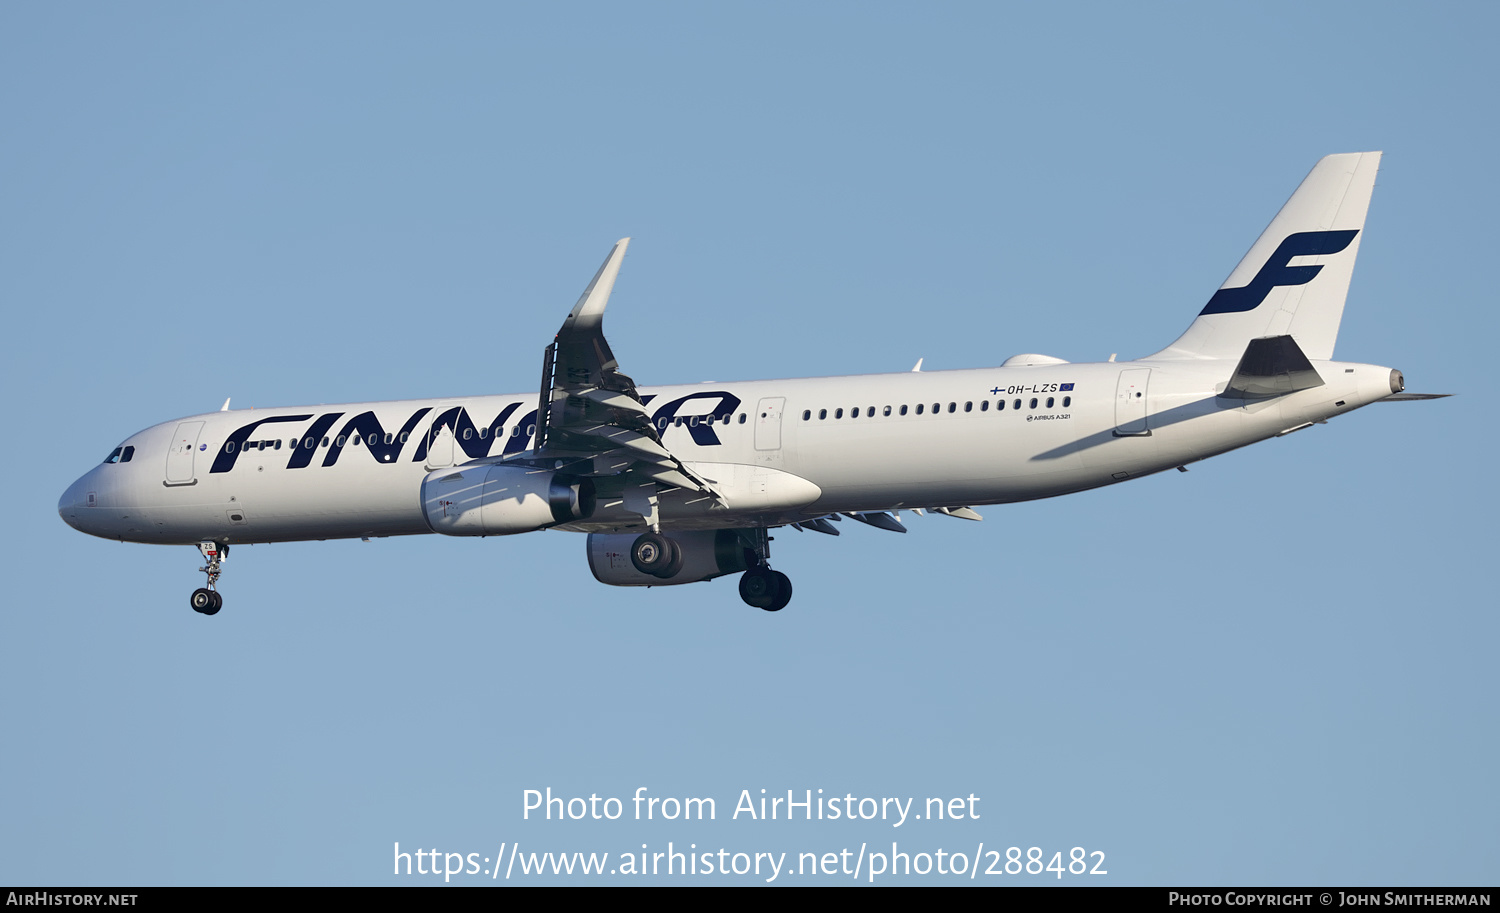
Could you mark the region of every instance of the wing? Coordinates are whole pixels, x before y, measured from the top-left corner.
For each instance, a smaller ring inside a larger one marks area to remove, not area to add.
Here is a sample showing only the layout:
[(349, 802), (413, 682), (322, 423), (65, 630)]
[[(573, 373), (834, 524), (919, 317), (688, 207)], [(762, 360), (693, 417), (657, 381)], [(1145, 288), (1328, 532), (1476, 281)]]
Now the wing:
[(602, 330), (602, 318), (630, 239), (619, 240), (563, 323), (553, 343), (545, 350), (537, 422), (536, 458), (568, 461), (576, 474), (613, 475), (629, 472), (644, 480), (703, 492), (723, 504), (720, 494), (665, 447), (630, 377), (621, 372)]

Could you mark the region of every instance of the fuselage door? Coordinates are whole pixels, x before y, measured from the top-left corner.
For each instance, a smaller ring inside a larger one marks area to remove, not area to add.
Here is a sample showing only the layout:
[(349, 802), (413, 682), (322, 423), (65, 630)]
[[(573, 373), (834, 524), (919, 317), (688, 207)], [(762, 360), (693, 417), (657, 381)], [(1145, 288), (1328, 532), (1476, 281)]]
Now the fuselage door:
[(767, 397), (760, 400), (756, 410), (754, 440), (757, 451), (772, 451), (781, 449), (781, 422), (785, 401), (785, 397)]
[(455, 437), (451, 426), (447, 423), (443, 423), (434, 431), (428, 431), (429, 437), (426, 464), (426, 468), (431, 469), (444, 468), (453, 464), (455, 447)]
[(174, 434), (167, 457), (165, 481), (170, 485), (193, 484), (196, 480), (194, 470), (195, 453), (204, 422), (200, 421), (179, 423)]
[(1116, 436), (1149, 435), (1147, 387), (1151, 368), (1132, 368), (1123, 370), (1119, 376), (1116, 403)]

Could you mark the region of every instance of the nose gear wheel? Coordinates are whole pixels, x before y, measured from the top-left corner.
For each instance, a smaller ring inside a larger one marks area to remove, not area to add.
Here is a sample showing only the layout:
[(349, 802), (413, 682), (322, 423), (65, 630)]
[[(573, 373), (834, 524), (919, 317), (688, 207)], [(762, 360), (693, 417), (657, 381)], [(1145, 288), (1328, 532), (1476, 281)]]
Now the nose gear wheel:
[(221, 562), (227, 558), (229, 548), (227, 544), (218, 543), (211, 540), (204, 540), (197, 545), (207, 564), (198, 570), (207, 575), (207, 587), (195, 589), (190, 598), (190, 606), (198, 613), (211, 616), (219, 612), (223, 604), (222, 596), (215, 589), (218, 580), (222, 573)]

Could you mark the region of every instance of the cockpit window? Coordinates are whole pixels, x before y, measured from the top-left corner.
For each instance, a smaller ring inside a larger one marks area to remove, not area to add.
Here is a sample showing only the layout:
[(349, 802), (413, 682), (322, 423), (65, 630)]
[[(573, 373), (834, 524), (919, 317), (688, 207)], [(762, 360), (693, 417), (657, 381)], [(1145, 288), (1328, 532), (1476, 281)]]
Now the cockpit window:
[(133, 457), (135, 448), (132, 446), (124, 446), (120, 459), (120, 463), (130, 462)]
[(109, 455), (104, 462), (106, 464), (111, 464), (119, 462), (122, 452), (122, 447), (116, 447)]

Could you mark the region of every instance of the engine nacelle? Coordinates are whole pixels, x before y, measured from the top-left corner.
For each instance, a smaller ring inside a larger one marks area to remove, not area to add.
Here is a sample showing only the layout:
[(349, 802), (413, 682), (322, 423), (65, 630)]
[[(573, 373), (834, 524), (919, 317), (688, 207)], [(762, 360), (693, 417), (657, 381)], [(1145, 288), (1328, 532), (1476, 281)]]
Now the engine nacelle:
[(486, 464), (438, 470), (426, 475), (420, 488), (426, 522), (434, 532), (458, 536), (507, 535), (533, 531), (588, 518), (595, 509), (595, 489), (592, 479), (518, 465)]
[(664, 532), (662, 536), (673, 541), (681, 552), (682, 564), (677, 573), (665, 579), (637, 571), (631, 557), (631, 549), (640, 533), (592, 533), (588, 535), (587, 550), (591, 572), (599, 582), (616, 586), (656, 586), (692, 583), (746, 570), (745, 546), (735, 529), (702, 531)]

